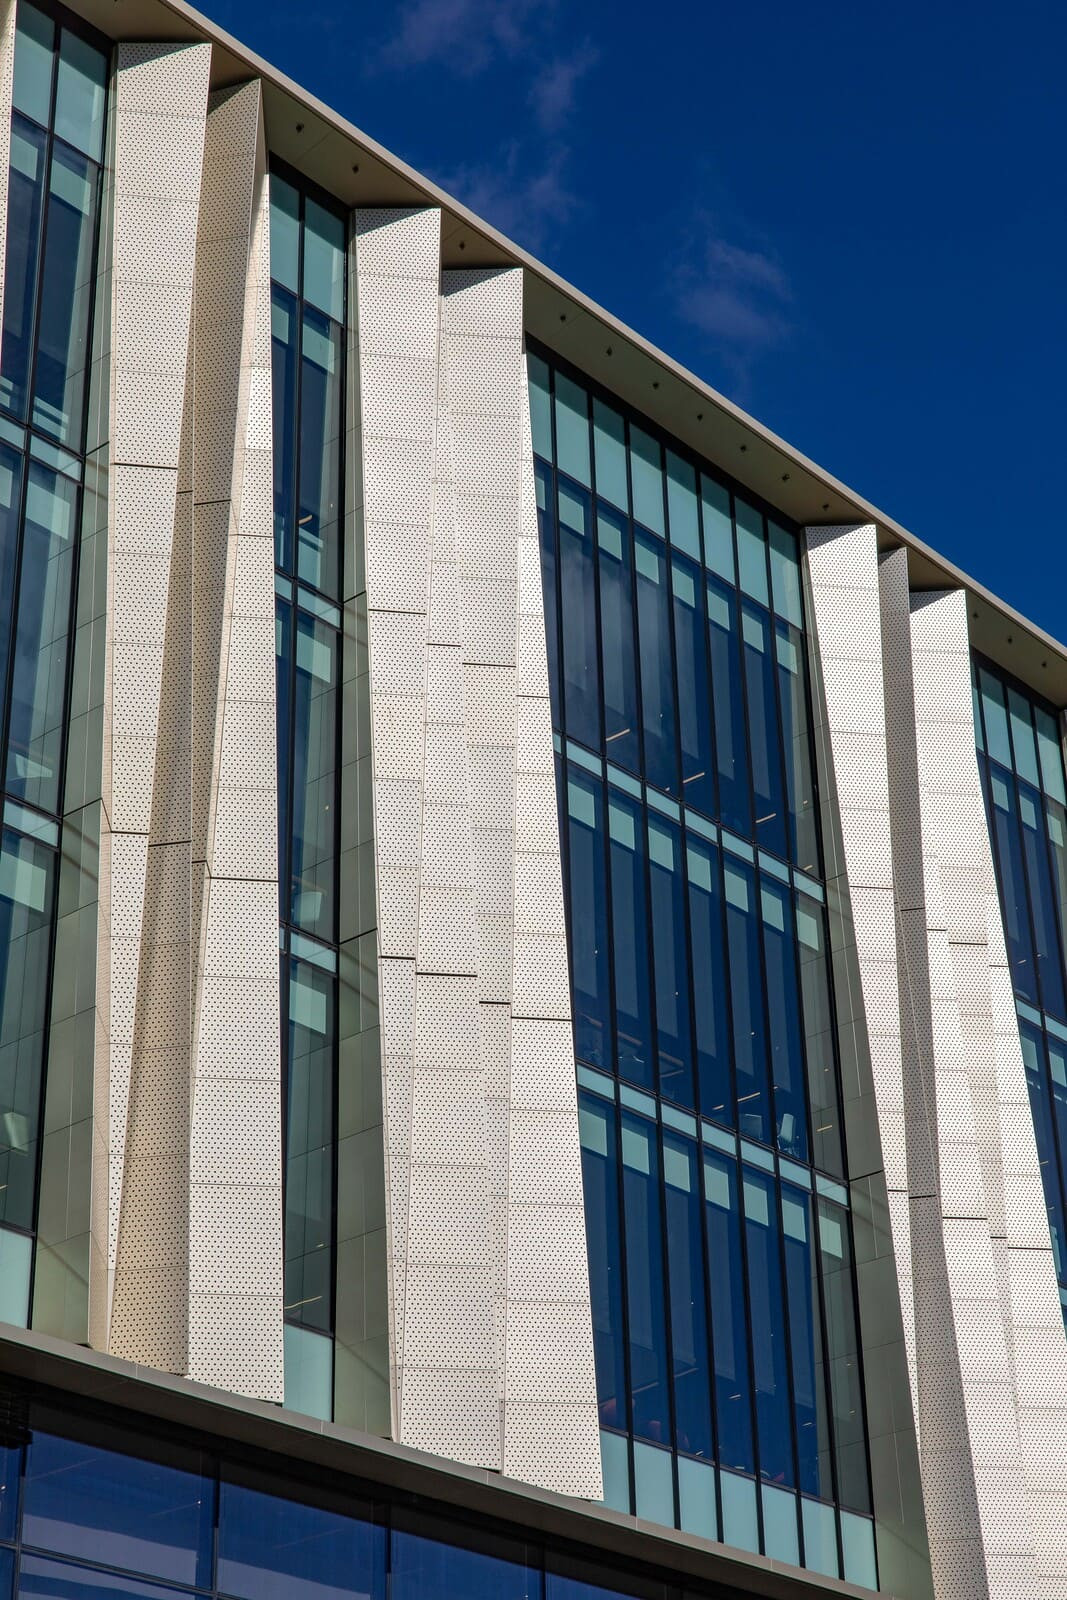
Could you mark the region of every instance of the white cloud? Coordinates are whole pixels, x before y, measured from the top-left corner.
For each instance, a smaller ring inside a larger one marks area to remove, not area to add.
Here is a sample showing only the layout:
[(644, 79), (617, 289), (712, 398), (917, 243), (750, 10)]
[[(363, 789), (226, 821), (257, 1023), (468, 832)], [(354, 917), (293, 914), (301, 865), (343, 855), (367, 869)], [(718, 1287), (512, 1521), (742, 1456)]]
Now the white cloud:
[(399, 11), (399, 27), (380, 52), (383, 64), (400, 69), (436, 63), (463, 77), (474, 76), (488, 68), (499, 56), (514, 58), (528, 46), (534, 27), (544, 18), (546, 7), (535, 0), (413, 0)]
[(573, 51), (550, 62), (535, 78), (531, 86), (529, 100), (537, 121), (545, 131), (557, 131), (567, 122), (574, 107), (578, 84), (595, 64), (599, 53), (590, 45), (586, 44)]
[(713, 232), (710, 237), (705, 237), (692, 253), (695, 258), (683, 263), (677, 275), (676, 307), (681, 317), (736, 355), (751, 355), (781, 343), (789, 334), (790, 322), (787, 310), (792, 297), (788, 278), (779, 264), (766, 252), (737, 245)]
[(490, 163), (461, 165), (440, 177), (441, 185), (502, 232), (533, 249), (539, 249), (554, 227), (561, 227), (569, 220), (578, 204), (565, 179), (568, 152), (563, 146), (550, 153), (546, 162), (530, 169), (524, 161), (524, 149), (516, 140), (500, 150)]

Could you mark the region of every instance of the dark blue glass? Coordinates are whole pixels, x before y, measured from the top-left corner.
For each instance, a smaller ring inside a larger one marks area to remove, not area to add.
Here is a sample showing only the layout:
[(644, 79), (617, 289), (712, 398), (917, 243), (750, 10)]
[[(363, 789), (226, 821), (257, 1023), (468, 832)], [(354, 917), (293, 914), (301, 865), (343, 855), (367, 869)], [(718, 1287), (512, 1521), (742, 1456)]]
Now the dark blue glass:
[(1038, 967), (1038, 984), (1043, 1008), (1057, 1017), (1067, 1020), (1067, 999), (1064, 987), (1064, 968), (1059, 937), (1059, 924), (1041, 794), (1017, 778), (1017, 800), (1030, 900), (1035, 953)]
[(342, 332), (340, 325), (306, 302), (302, 306), (299, 429), (299, 468), (296, 531), (296, 573), (305, 584), (336, 597), (340, 586), (340, 552), (339, 523), (341, 488)]
[(199, 1459), (191, 1452), (167, 1452), (170, 1465), (35, 1429), (27, 1454), (22, 1513), (22, 1544), (189, 1586), (210, 1584), (214, 1485), (199, 1469)]
[(709, 1348), (705, 1294), (705, 1259), (701, 1213), (702, 1205), (698, 1146), (692, 1141), (663, 1130), (663, 1167), (667, 1241), (672, 1364), (677, 1449), (698, 1457), (712, 1456)]
[(564, 720), (567, 735), (593, 749), (600, 750), (600, 679), (597, 634), (596, 565), (590, 496), (588, 492), (564, 477), (558, 477), (558, 528), (562, 625)]
[[(0, 1549), (0, 1600), (11, 1600), (13, 1589), (14, 1567), (14, 1551), (9, 1549)], [(31, 1561), (35, 1558), (27, 1558)]]
[(838, 1501), (848, 1509), (869, 1515), (872, 1508), (865, 1433), (865, 1413), (852, 1259), (852, 1248), (848, 1211), (821, 1196), (816, 1201), (830, 1380), (830, 1390), (837, 1471)]
[(553, 487), (551, 469), (538, 459), (535, 463), (535, 482), (539, 532), (540, 557), (552, 723), (554, 729), (561, 729), (561, 695), (559, 661), (558, 621), (558, 595), (556, 575), (556, 530)]
[(787, 889), (763, 877), (760, 888), (767, 993), (773, 999), (768, 1009), (768, 1030), (777, 1148), (797, 1160), (808, 1160), (808, 1146), (804, 1078), (803, 1029), (798, 988), (792, 897)]
[(17, 1594), (19, 1600), (181, 1600), (189, 1591), (167, 1587), (135, 1577), (127, 1577), (65, 1562), (24, 1553), (21, 1560)]
[(662, 542), (639, 529), (634, 530), (634, 555), (636, 576), (639, 654), (644, 746), (644, 775), (651, 784), (670, 793), (677, 793), (676, 704), (671, 636), (671, 610), (666, 553)]
[(0, 406), (24, 419), (28, 411), (42, 221), (46, 190), (47, 135), (17, 114), (12, 117), (2, 344), (0, 348)]
[(659, 1092), (682, 1105), (694, 1106), (694, 1094), (689, 1004), (690, 970), (686, 942), (686, 879), (683, 862), (680, 827), (662, 817), (650, 814), (648, 821), (650, 896)]
[(800, 1490), (828, 1499), (833, 1499), (830, 1435), (819, 1295), (819, 1266), (814, 1234), (811, 1195), (784, 1183), (781, 1188), (782, 1225), (793, 1383), (793, 1395)]
[(704, 1151), (704, 1185), (706, 1205), (706, 1228), (719, 1463), (723, 1466), (743, 1472), (753, 1473), (752, 1405), (745, 1296), (742, 1235), (736, 1162)]
[(713, 577), (708, 577), (706, 591), (712, 702), (713, 707), (719, 815), (724, 825), (746, 836), (752, 834), (752, 818), (738, 629), (736, 596), (733, 590)]
[(715, 815), (715, 794), (707, 655), (707, 632), (704, 613), (703, 580), (699, 566), (677, 554), (672, 561), (672, 578), (677, 674), (678, 714), (681, 757), (682, 796), (687, 804), (711, 815)]
[(610, 1066), (613, 1058), (610, 1035), (610, 1006), (607, 925), (604, 808), (602, 784), (572, 765), (568, 770), (568, 866), (573, 1019), (576, 1055), (594, 1066)]
[(992, 762), (988, 762), (990, 811), (999, 867), (998, 876), (1007, 949), (1016, 996), (1035, 1005), (1040, 1004), (1028, 909), (1013, 776)]
[(760, 961), (760, 933), (755, 874), (749, 865), (729, 856), (723, 860), (738, 1125), (741, 1134), (767, 1143), (771, 1142), (772, 1124), (767, 1068), (767, 1048), (763, 980)]
[(676, 1592), (666, 1582), (628, 1572), (624, 1574), (615, 1571), (600, 1558), (594, 1561), (575, 1558), (547, 1549), (546, 1553), (545, 1600), (675, 1600)]
[(5, 1445), (0, 1447), (0, 1539), (11, 1540), (15, 1538), (18, 1504), (19, 1483), (22, 1465), (22, 1451), (18, 1446)]
[(629, 1351), (632, 1421), (634, 1436), (656, 1443), (672, 1444), (667, 1337), (664, 1311), (666, 1286), (664, 1273), (660, 1175), (655, 1124), (623, 1112), (621, 1120), (627, 1297), (627, 1330)]
[(23, 455), (0, 442), (0, 716), (6, 703), (8, 662), (15, 595), (15, 577), (18, 548), (19, 521), (22, 495)]
[(306, 960), (291, 959), (288, 964), (288, 1045), (285, 1070), (285, 1291), (285, 1317), (306, 1327), (325, 1332), (332, 1328), (332, 1298), (334, 1182), (334, 1059), (336, 1039), (336, 977)]
[(799, 893), (796, 898), (796, 923), (804, 1029), (804, 1043), (808, 1100), (810, 1114), (813, 1163), (821, 1169), (839, 1176), (844, 1174), (839, 1107), (834, 1018), (830, 999), (825, 914), (823, 906), (811, 897)]
[(275, 284), (272, 288), (272, 364), (275, 563), (278, 567), (291, 574), (294, 570), (294, 542), (296, 475), (296, 438), (299, 318), (298, 302), (294, 296)]
[(1046, 831), (1052, 864), (1053, 898), (1060, 933), (1061, 947), (1067, 953), (1067, 809), (1059, 802), (1046, 794), (1044, 802)]
[(723, 926), (719, 855), (715, 847), (689, 834), (686, 850), (691, 948), (691, 981), (695, 1029), (694, 1040), (701, 1114), (728, 1125), (734, 1121), (734, 1100), (730, 1069), (729, 1020), (727, 1001), (727, 969)]
[(488, 1538), (472, 1530), (466, 1542), (457, 1542), (461, 1536), (454, 1524), (446, 1525), (424, 1516), (408, 1516), (395, 1511), (389, 1542), (389, 1600), (463, 1600), (540, 1600), (541, 1578), (534, 1553), (516, 1542)]
[(617, 1069), (620, 1076), (648, 1088), (655, 1087), (650, 984), (650, 964), (644, 811), (639, 803), (616, 789), (608, 789), (608, 818), (612, 913), (612, 950), (615, 1002)]
[(807, 663), (804, 637), (799, 629), (777, 618), (774, 623), (779, 696), (782, 727), (782, 751), (784, 759), (791, 859), (803, 870), (815, 876), (821, 873), (817, 818), (817, 797), (814, 777), (808, 709)]
[(795, 1487), (789, 1377), (786, 1344), (776, 1186), (772, 1179), (746, 1166), (743, 1170), (743, 1192), (750, 1316), (750, 1326), (760, 1475), (766, 1481), (788, 1487)]
[(88, 361), (88, 335), (95, 276), (92, 265), (95, 241), (99, 168), (82, 155), (56, 142), (53, 146), (40, 294), (39, 326), (32, 413), (34, 425), (75, 450), (81, 449)]
[(1061, 1175), (1054, 1130), (1053, 1106), (1046, 1064), (1045, 1042), (1041, 1031), (1020, 1022), (1019, 1031), (1031, 1110), (1034, 1123), (1038, 1158), (1049, 1221), (1051, 1240), (1057, 1275), (1062, 1278), (1067, 1264), (1064, 1253), (1064, 1209), (1061, 1191)]
[(624, 1430), (629, 1426), (625, 1364), (626, 1328), (623, 1305), (622, 1251), (616, 1113), (613, 1105), (588, 1094), (580, 1094), (579, 1101), (586, 1231), (599, 1414), (601, 1427)]
[(48, 978), (57, 853), (35, 841), (6, 828), (0, 836), (0, 1221), (26, 1230), (34, 1226), (34, 1196), (41, 1084), (49, 1009)]
[(761, 608), (747, 601), (742, 604), (742, 632), (752, 781), (755, 810), (755, 837), (760, 846), (782, 857), (787, 856), (787, 833), (781, 745), (778, 725), (774, 659), (769, 615)]
[(621, 515), (599, 502), (597, 508), (597, 532), (602, 651), (603, 706), (606, 754), (610, 760), (633, 771), (640, 770), (640, 721), (638, 702), (634, 628), (632, 543), (629, 522)]
[(326, 941), (335, 938), (336, 912), (336, 845), (338, 784), (337, 699), (340, 686), (340, 636), (334, 627), (305, 611), (297, 609), (295, 635), (295, 686), (293, 700), (293, 771), (289, 919), (299, 928)]
[[(1067, 1148), (1067, 1043), (1046, 1035), (1047, 1055), (1053, 1114), (1058, 1144), (1058, 1156), (1055, 1174), (1062, 1190), (1064, 1186), (1063, 1153)], [(1067, 1238), (1063, 1237), (1064, 1220), (1067, 1216), (1067, 1207), (1062, 1205), (1059, 1213), (1061, 1242), (1063, 1261), (1059, 1271), (1061, 1282), (1067, 1282)], [(1047, 1193), (1048, 1182), (1043, 1166), (1042, 1174)]]
[(385, 1600), (386, 1530), (370, 1521), (368, 1507), (361, 1513), (357, 1502), (346, 1515), (225, 1480), (220, 1483), (217, 1591), (242, 1600)]

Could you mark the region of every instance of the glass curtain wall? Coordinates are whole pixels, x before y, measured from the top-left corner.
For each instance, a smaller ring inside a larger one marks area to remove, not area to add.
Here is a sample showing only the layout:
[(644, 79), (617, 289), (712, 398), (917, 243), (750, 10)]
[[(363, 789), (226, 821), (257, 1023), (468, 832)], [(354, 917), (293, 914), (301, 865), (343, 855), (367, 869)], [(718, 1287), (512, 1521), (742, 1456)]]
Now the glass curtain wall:
[(271, 170), (271, 239), (274, 491), (282, 1032), (285, 1150), (286, 1403), (318, 1415), (330, 1415), (336, 1238), (336, 1155), (338, 915), (337, 896), (340, 772), (342, 458), (345, 300), (345, 222), (342, 214), (286, 172)]
[(807, 650), (796, 533), (780, 519), (544, 352), (529, 353), (530, 400), (567, 901), (602, 1449), (609, 1503), (649, 1518), (873, 1585), (876, 1580), (866, 1435), (807, 678)]
[(16, 24), (3, 319), (0, 334), (0, 758), (4, 774), (0, 875), (0, 1320), (26, 1324), (39, 1180), (41, 1119), (70, 698), (70, 668), (85, 460), (86, 407), (109, 65), (107, 46), (67, 13), (18, 1)]
[(1067, 1179), (1067, 921), (1067, 792), (1060, 715), (1054, 708), (983, 660), (976, 659), (974, 670), (976, 738), (1022, 1048), (1061, 1299), (1067, 1322), (1067, 1238), (1065, 1234), (1065, 1183)]

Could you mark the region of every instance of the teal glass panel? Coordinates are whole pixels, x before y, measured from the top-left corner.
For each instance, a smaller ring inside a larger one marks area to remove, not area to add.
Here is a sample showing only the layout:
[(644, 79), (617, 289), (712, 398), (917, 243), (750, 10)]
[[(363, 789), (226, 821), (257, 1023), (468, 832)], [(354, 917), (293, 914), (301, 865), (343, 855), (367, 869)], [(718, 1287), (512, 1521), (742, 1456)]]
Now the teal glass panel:
[(284, 1402), (286, 1409), (328, 1421), (332, 1416), (333, 1365), (333, 1340), (321, 1333), (286, 1322), (284, 1326)]
[(764, 1536), (764, 1553), (773, 1559), (793, 1565), (799, 1564), (799, 1549), (796, 1495), (763, 1483), (761, 1490)]
[(28, 1325), (29, 1298), (32, 1240), (28, 1234), (16, 1233), (0, 1227), (0, 1322), (24, 1328)]
[(804, 1564), (808, 1568), (834, 1578), (840, 1577), (837, 1543), (836, 1515), (833, 1506), (817, 1501), (801, 1499), (804, 1542)]
[(53, 147), (48, 196), (32, 414), (33, 425), (76, 449), (81, 449), (87, 368), (89, 356), (88, 341), (91, 303), (95, 285), (93, 262), (96, 227), (98, 169), (82, 156), (57, 144)]
[(345, 233), (343, 220), (310, 198), (306, 198), (303, 237), (304, 257), (303, 298), (317, 307), (335, 322), (342, 322), (344, 314)]
[(1038, 759), (1029, 703), (1016, 690), (1009, 688), (1007, 692), (1008, 709), (1016, 771), (1027, 781), (1035, 785), (1039, 785)]
[(556, 462), (559, 470), (587, 487), (591, 486), (588, 398), (586, 391), (563, 374), (556, 372), (555, 385)]
[(803, 614), (800, 571), (796, 537), (772, 521), (768, 521), (768, 534), (773, 606), (777, 613), (798, 628), (803, 626)]
[(739, 586), (748, 595), (766, 605), (768, 601), (767, 558), (763, 515), (740, 498), (735, 498), (735, 517)]
[(50, 123), (55, 28), (51, 20), (34, 6), (20, 0), (17, 12), (13, 91), (13, 107), (44, 127)]
[(307, 584), (336, 597), (340, 580), (339, 516), (341, 487), (340, 448), (342, 417), (341, 383), (342, 339), (340, 324), (325, 318), (305, 302), (302, 315), (300, 393), (298, 432), (299, 485), (297, 503), (297, 576)]
[(629, 1515), (631, 1507), (629, 1472), (629, 1442), (625, 1435), (603, 1431), (600, 1434), (601, 1457), (604, 1489), (603, 1505)]
[(1062, 748), (1056, 723), (1053, 717), (1041, 708), (1035, 708), (1036, 730), (1042, 780), (1045, 792), (1062, 805), (1067, 805)]
[(727, 1471), (720, 1471), (719, 1475), (723, 1525), (722, 1536), (726, 1544), (755, 1553), (759, 1553), (759, 1537), (755, 1481)]
[(631, 423), (630, 428), (630, 456), (633, 515), (636, 520), (661, 536), (665, 534), (664, 517), (664, 482), (661, 461), (661, 451), (659, 442)]
[(12, 122), (11, 133), (5, 280), (4, 285), (2, 354), (0, 358), (0, 405), (23, 419), (27, 413), (32, 362), (41, 234), (46, 198), (47, 135), (16, 115)]
[(983, 669), (979, 669), (979, 679), (985, 727), (987, 753), (996, 761), (1009, 768), (1013, 766), (1003, 684)]
[(669, 534), (672, 545), (698, 560), (701, 556), (695, 470), (690, 464), (668, 449), (666, 455)]
[(678, 1470), (679, 1526), (685, 1531), (713, 1541), (719, 1540), (719, 1533), (715, 1486), (715, 1470), (709, 1463), (679, 1455), (677, 1463)]
[(296, 189), (276, 174), (270, 176), (270, 265), (271, 277), (295, 294), (299, 293), (300, 245), (299, 195)]
[(856, 1516), (846, 1511), (841, 1511), (841, 1535), (844, 1560), (844, 1576), (846, 1581), (873, 1590), (877, 1589), (878, 1583), (874, 1525), (869, 1519)]
[(641, 1519), (668, 1527), (675, 1527), (672, 1455), (666, 1450), (634, 1440), (634, 1470), (635, 1514)]
[(625, 426), (623, 418), (599, 399), (593, 398), (593, 434), (597, 493), (624, 511), (628, 509), (627, 463), (625, 441)]
[(539, 357), (531, 353), (527, 357), (527, 368), (529, 381), (532, 445), (533, 453), (550, 462), (552, 458), (552, 439), (550, 382), (548, 365)]
[(847, 1211), (826, 1199), (817, 1199), (818, 1228), (830, 1373), (830, 1389), (839, 1499), (846, 1508), (867, 1513), (871, 1507), (864, 1425), (864, 1400), (861, 1380), (858, 1325), (853, 1280), (851, 1242)]
[(332, 1323), (332, 1224), (334, 1185), (334, 1063), (336, 1028), (336, 979), (310, 963), (288, 961), (288, 1042), (286, 1069), (285, 1275), (285, 1318), (312, 1329), (327, 1331)]
[(732, 585), (735, 581), (734, 543), (729, 490), (702, 473), (700, 481), (705, 565)]
[(102, 159), (108, 63), (106, 56), (75, 34), (64, 28), (61, 37), (56, 91), (55, 134), (98, 163)]

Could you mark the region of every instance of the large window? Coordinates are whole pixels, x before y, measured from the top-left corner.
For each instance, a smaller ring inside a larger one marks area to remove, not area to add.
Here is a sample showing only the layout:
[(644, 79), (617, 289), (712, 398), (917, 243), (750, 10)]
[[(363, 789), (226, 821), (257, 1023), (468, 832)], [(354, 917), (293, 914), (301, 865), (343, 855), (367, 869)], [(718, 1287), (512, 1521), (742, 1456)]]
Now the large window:
[(528, 355), (551, 696), (558, 762), (597, 1377), (607, 1501), (626, 1510), (834, 1574), (873, 1583), (873, 1533), (826, 909), (818, 831), (804, 617), (796, 535), (780, 519), (543, 352)]
[(74, 16), (19, 1), (16, 17), (3, 317), (0, 333), (0, 755), (3, 791), (0, 854), (0, 1227), (0, 1316), (25, 1323), (28, 1309), (32, 1235), (36, 1225), (39, 1147), (70, 698), (70, 673), (85, 461), (87, 397), (109, 59), (106, 46)]
[(336, 1224), (336, 1096), (340, 760), (343, 362), (346, 288), (344, 218), (285, 172), (271, 171), (271, 264), (279, 823), (279, 908), (282, 933), (282, 1047), (284, 1075), (286, 1384), (289, 1402), (319, 1415), (330, 1415)]

